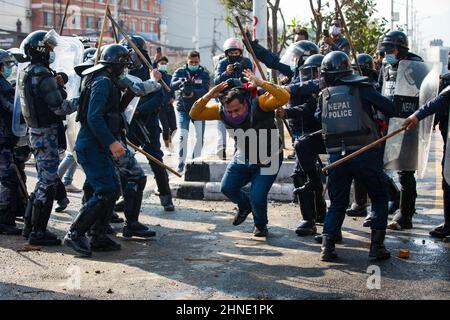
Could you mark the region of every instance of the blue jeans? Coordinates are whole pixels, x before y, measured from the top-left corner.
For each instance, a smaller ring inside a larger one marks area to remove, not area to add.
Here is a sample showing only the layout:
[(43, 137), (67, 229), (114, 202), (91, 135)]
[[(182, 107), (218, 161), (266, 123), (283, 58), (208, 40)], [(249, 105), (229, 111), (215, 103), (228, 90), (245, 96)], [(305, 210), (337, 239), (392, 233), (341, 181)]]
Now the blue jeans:
[[(330, 171), (328, 183), (329, 193), (331, 204), (325, 218), (323, 234), (332, 236), (336, 235), (340, 232), (345, 216), (346, 211), (349, 205), (349, 199), (352, 180), (356, 178), (360, 180), (367, 189), (372, 205), (372, 210), (374, 213), (371, 223), (372, 230), (385, 230), (387, 226), (388, 212), (388, 205), (387, 178), (383, 171), (383, 162), (379, 152), (372, 150), (346, 162)], [(339, 153), (330, 154), (330, 163), (334, 163), (342, 157)]]
[(61, 178), (62, 176), (62, 181), (65, 186), (71, 184), (73, 181), (73, 177), (77, 168), (77, 164), (72, 154), (71, 153), (67, 153), (67, 154), (60, 164), (58, 168), (58, 174)]
[(177, 119), (178, 123), (178, 127), (180, 131), (179, 146), (179, 167), (184, 165), (187, 157), (187, 153), (189, 132), (189, 126), (191, 121), (194, 124), (195, 128), (196, 141), (195, 144), (192, 157), (195, 158), (201, 156), (203, 144), (205, 128), (205, 121), (195, 121), (190, 118), (189, 114), (185, 111), (178, 111), (179, 118)]
[[(255, 226), (261, 227), (268, 225), (267, 208), (267, 200), (268, 194), (278, 174), (270, 175), (261, 175), (261, 169), (258, 165), (239, 162), (236, 155), (234, 157), (227, 167), (221, 183), (221, 192), (226, 196), (234, 203), (238, 205), (239, 210), (244, 211), (251, 211), (253, 214), (254, 222)], [(243, 187), (249, 183), (251, 181), (251, 187), (249, 193), (243, 190)], [(278, 172), (284, 157), (281, 155), (279, 163)]]

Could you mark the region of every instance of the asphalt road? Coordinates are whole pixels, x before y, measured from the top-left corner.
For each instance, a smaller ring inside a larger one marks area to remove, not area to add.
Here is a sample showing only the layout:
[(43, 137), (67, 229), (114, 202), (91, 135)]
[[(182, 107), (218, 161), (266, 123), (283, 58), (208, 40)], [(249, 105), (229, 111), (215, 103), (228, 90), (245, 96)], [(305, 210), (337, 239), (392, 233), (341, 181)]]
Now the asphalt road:
[[(0, 236), (0, 299), (303, 299), (450, 299), (450, 244), (428, 238), (428, 230), (442, 222), (442, 193), (440, 189), (440, 170), (441, 145), (439, 132), (434, 137), (427, 177), (417, 183), (419, 196), (413, 230), (404, 232), (389, 231), (386, 243), (393, 256), (390, 260), (374, 264), (368, 260), (369, 230), (362, 227), (362, 218), (346, 218), (344, 225), (344, 244), (336, 246), (341, 260), (337, 263), (323, 263), (319, 261), (320, 245), (315, 243), (312, 237), (300, 238), (293, 231), (300, 218), (298, 205), (269, 203), (270, 236), (263, 240), (252, 237), (252, 216), (242, 225), (236, 228), (231, 224), (234, 206), (229, 202), (214, 202), (175, 200), (176, 213), (165, 213), (160, 206), (157, 197), (151, 194), (155, 179), (150, 178), (143, 209), (141, 220), (157, 231), (157, 236), (149, 241), (121, 239), (121, 225), (114, 225), (123, 250), (111, 253), (96, 253), (89, 259), (74, 256), (74, 252), (64, 246), (28, 251), (24, 240), (20, 237)], [(71, 204), (66, 212), (53, 214), (48, 227), (63, 238), (81, 205), (81, 194), (70, 194)], [(29, 177), (28, 188), (33, 190), (36, 175), (33, 167), (27, 166), (27, 172)], [(398, 258), (399, 249), (409, 249), (411, 253), (408, 260)], [(77, 171), (75, 184), (80, 188), (84, 178), (82, 172)], [(147, 171), (149, 166), (139, 157)], [(169, 156), (166, 163), (175, 163)]]

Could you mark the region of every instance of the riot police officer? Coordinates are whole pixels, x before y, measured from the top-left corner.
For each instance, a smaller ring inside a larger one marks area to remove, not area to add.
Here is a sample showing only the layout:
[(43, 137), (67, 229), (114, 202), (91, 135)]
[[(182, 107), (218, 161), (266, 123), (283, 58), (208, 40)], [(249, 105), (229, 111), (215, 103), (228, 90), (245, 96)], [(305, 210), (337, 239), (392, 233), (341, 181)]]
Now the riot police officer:
[[(321, 73), (322, 80), (326, 86), (320, 94), (318, 114), (322, 120), (323, 134), (330, 163), (334, 163), (347, 154), (351, 153), (376, 140), (379, 136), (378, 127), (374, 121), (372, 108), (379, 110), (387, 117), (394, 115), (394, 104), (374, 89), (366, 77), (354, 76), (349, 57), (345, 53), (337, 51), (327, 55), (322, 62)], [(333, 169), (329, 173), (328, 185), (331, 204), (325, 218), (321, 257), (321, 261), (333, 261), (337, 259), (335, 248), (336, 238), (340, 237), (342, 225), (349, 202), (349, 195), (352, 180), (357, 177), (364, 183), (372, 202), (372, 207), (375, 213), (371, 225), (372, 231), (369, 257), (376, 259), (388, 259), (390, 254), (383, 245), (387, 226), (388, 198), (382, 162), (379, 154), (380, 150), (373, 149)]]
[[(385, 57), (386, 63), (380, 72), (379, 82), (383, 95), (394, 101), (395, 92), (397, 85), (397, 79), (401, 76), (397, 74), (400, 61), (408, 61), (422, 63), (423, 59), (415, 54), (410, 52), (407, 35), (400, 31), (391, 31), (384, 36), (381, 42), (380, 51), (385, 52)], [(409, 229), (413, 228), (412, 220), (415, 210), (415, 206), (417, 195), (416, 186), (415, 171), (407, 170), (403, 170), (404, 164), (399, 162), (395, 167), (395, 170), (399, 169), (398, 173), (401, 186), (400, 203), (400, 211), (393, 218), (388, 227), (396, 230)], [(411, 150), (411, 152), (417, 152), (417, 150)], [(409, 151), (404, 148), (404, 152)]]
[[(86, 179), (95, 192), (82, 207), (65, 238), (64, 243), (82, 255), (90, 256), (93, 250), (118, 250), (122, 247), (105, 233), (120, 191), (119, 178), (116, 174), (116, 167), (122, 176), (126, 171), (130, 178), (127, 182), (127, 188), (133, 191), (144, 189), (146, 177), (129, 150), (124, 147), (123, 140), (125, 124), (120, 103), (121, 95), (121, 90), (127, 87), (121, 84), (126, 80), (126, 69), (131, 63), (130, 56), (131, 52), (122, 45), (115, 44), (107, 46), (102, 50), (100, 64), (84, 71), (78, 116), (81, 126), (75, 146), (78, 161), (86, 175)], [(152, 237), (155, 233), (138, 222), (140, 207), (139, 199), (135, 197), (128, 204), (128, 208), (125, 212), (127, 221), (123, 231), (124, 237), (139, 236)], [(89, 243), (85, 234), (90, 228), (92, 236)], [(150, 84), (152, 91), (161, 87)]]
[[(441, 76), (440, 93), (437, 97), (431, 100), (423, 106), (411, 116), (405, 120), (403, 126), (409, 129), (413, 128), (422, 120), (431, 115), (435, 114), (435, 124), (439, 125), (444, 144), (442, 164), (443, 170), (442, 174), (443, 176), (442, 186), (443, 192), (444, 216), (444, 223), (440, 225), (431, 231), (430, 232), (431, 237), (442, 239), (450, 236), (450, 190), (449, 177), (447, 173), (450, 159), (448, 157), (449, 148), (448, 141), (448, 129), (449, 117), (450, 95), (450, 72)], [(448, 68), (450, 69), (450, 62)]]
[(317, 230), (315, 222), (323, 222), (326, 211), (326, 204), (323, 195), (323, 187), (321, 175), (318, 168), (318, 156), (325, 153), (325, 148), (320, 134), (312, 134), (321, 130), (321, 124), (315, 117), (315, 113), (317, 106), (317, 98), (320, 91), (319, 84), (320, 68), (324, 56), (319, 53), (308, 58), (300, 68), (300, 72), (301, 82), (295, 82), (285, 87), (294, 97), (301, 93), (300, 97), (294, 98), (302, 105), (289, 105), (285, 108), (276, 110), (278, 115), (289, 119), (296, 119), (301, 125), (301, 131), (294, 145), (297, 161), (296, 168), (292, 176), (294, 181), (294, 192), (297, 196), (301, 213), (303, 218), (296, 230), (297, 235), (302, 236), (315, 234)]
[[(364, 222), (364, 226), (369, 227), (372, 214), (367, 212), (367, 208), (368, 204), (367, 200), (367, 190), (365, 190), (364, 186), (359, 179), (354, 179), (354, 200), (351, 206), (347, 211), (347, 216), (367, 216)], [(358, 70), (357, 64), (361, 69), (362, 75), (368, 77), (370, 82), (377, 91), (382, 92), (378, 82), (379, 73), (376, 69), (373, 57), (365, 53), (357, 54), (357, 61), (353, 65), (354, 70)], [(389, 205), (389, 214), (394, 213), (399, 207), (400, 193), (393, 179), (387, 175), (388, 183), (388, 188), (390, 200)], [(374, 119), (379, 125), (379, 130), (384, 135), (387, 128), (387, 123), (382, 113), (374, 111)]]
[(13, 65), (15, 64), (15, 60), (11, 53), (0, 48), (0, 234), (15, 235), (19, 235), (23, 231), (16, 227), (15, 218), (18, 212), (18, 203), (19, 189), (17, 173), (14, 167), (15, 165), (14, 148), (17, 141), (11, 130), (13, 106), (15, 90), (7, 79), (11, 74)]
[(22, 43), (21, 47), (26, 57), (31, 63), (19, 75), (19, 90), (22, 113), (29, 130), (31, 147), (35, 158), (38, 175), (38, 181), (34, 193), (30, 196), (29, 205), (31, 212), (25, 218), (25, 227), (23, 233), (31, 245), (58, 245), (62, 242), (55, 235), (47, 230), (47, 226), (51, 213), (56, 190), (56, 186), (59, 180), (57, 173), (59, 162), (58, 148), (65, 144), (65, 136), (57, 129), (62, 127), (62, 120), (64, 116), (75, 111), (77, 106), (77, 101), (64, 100), (65, 92), (63, 88), (64, 83), (60, 77), (55, 77), (55, 73), (48, 66), (55, 60), (56, 56), (53, 50), (57, 45), (57, 35), (55, 30), (48, 31), (36, 31), (27, 36)]
[[(162, 162), (164, 154), (161, 148), (161, 144), (160, 139), (162, 131), (160, 127), (159, 118), (159, 114), (164, 102), (164, 95), (163, 88), (141, 98), (137, 107), (129, 128), (127, 135), (131, 142), (143, 148), (147, 152)], [(165, 211), (174, 211), (175, 209), (172, 198), (168, 174), (166, 170), (153, 162), (149, 160), (149, 164), (153, 171), (159, 194), (160, 202)], [(150, 72), (148, 66), (144, 65), (138, 69), (131, 70), (130, 74), (139, 78), (144, 81), (150, 79)], [(147, 52), (145, 40), (140, 36), (135, 35), (130, 38), (144, 55), (149, 62), (150, 58)], [(130, 50), (131, 46), (126, 40), (122, 43)], [(124, 196), (124, 206), (126, 206), (126, 199)], [(161, 76), (159, 71), (154, 70)], [(139, 193), (143, 192), (143, 188)]]

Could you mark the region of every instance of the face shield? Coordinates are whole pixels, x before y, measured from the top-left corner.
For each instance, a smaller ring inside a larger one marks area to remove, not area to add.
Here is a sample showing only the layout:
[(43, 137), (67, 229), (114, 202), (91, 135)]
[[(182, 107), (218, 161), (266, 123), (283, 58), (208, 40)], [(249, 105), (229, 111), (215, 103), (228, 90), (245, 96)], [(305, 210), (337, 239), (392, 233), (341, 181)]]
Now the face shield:
[(301, 68), (301, 77), (302, 81), (316, 80), (319, 79), (320, 75), (320, 67), (316, 66), (306, 66), (308, 67)]
[(129, 65), (129, 69), (132, 70), (138, 70), (142, 68), (143, 67), (143, 63), (137, 54), (134, 50), (132, 50), (129, 55), (130, 64)]
[(297, 47), (295, 43), (292, 43), (288, 48), (281, 58), (280, 62), (286, 65), (289, 65), (293, 71), (303, 64), (305, 60), (308, 57), (305, 57), (303, 51), (302, 51)]
[(46, 45), (53, 49), (57, 46), (60, 39), (60, 37), (56, 32), (56, 31), (52, 29), (53, 30), (48, 31), (43, 40)]

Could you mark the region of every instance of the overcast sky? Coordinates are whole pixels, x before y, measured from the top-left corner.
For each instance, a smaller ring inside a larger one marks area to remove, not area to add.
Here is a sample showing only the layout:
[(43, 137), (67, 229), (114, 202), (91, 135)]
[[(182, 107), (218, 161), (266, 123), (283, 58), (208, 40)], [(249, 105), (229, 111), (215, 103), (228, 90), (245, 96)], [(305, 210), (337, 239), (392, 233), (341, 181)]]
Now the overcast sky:
[[(413, 0), (417, 10), (417, 19), (419, 23), (419, 29), (424, 43), (428, 43), (431, 39), (440, 38), (444, 40), (444, 45), (450, 46), (450, 0)], [(288, 20), (296, 18), (306, 22), (312, 17), (309, 4), (309, 0), (281, 0), (281, 6), (284, 14)], [(390, 27), (391, 5), (391, 0), (377, 0), (378, 4), (378, 16), (382, 16), (388, 19)], [(394, 0), (394, 10), (400, 12), (400, 24), (404, 24), (406, 20), (406, 0)], [(334, 1), (329, 2), (334, 4)]]

